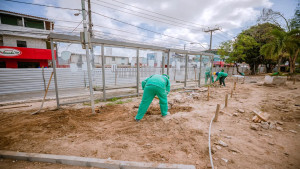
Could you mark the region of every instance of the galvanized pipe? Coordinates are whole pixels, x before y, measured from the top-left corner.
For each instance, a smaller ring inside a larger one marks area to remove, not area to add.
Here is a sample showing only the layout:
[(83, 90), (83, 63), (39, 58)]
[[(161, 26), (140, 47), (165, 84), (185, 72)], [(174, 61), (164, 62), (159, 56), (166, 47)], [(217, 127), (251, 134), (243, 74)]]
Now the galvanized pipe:
[(188, 86), (187, 85), (187, 73), (188, 59), (188, 54), (186, 54), (185, 59), (185, 74), (184, 87)]
[(201, 79), (202, 65), (202, 55), (200, 55), (200, 69), (199, 76), (198, 87), (201, 87)]
[(106, 96), (105, 81), (105, 63), (104, 48), (104, 44), (102, 44), (101, 47), (101, 54), (102, 58), (101, 56), (102, 62), (101, 60), (102, 64), (102, 80), (103, 94), (103, 98), (105, 102), (106, 100)]
[(165, 54), (167, 53), (163, 52), (162, 57), (162, 74), (164, 74), (165, 62)]
[(214, 58), (213, 56), (210, 57), (211, 61), (211, 65), (210, 78), (210, 84), (212, 83), (212, 79), (211, 78), (213, 78), (212, 75), (212, 70), (213, 66)]
[(168, 51), (167, 56), (167, 75), (171, 76), (170, 75), (169, 72), (170, 58), (170, 51)]
[(136, 57), (137, 55), (136, 59), (137, 67), (137, 94), (139, 97), (139, 88), (140, 78), (139, 74), (140, 76), (139, 62), (139, 48), (137, 48), (137, 52)]
[[(52, 60), (52, 66), (54, 74), (55, 89), (56, 95), (57, 109), (59, 109), (59, 104), (60, 106), (59, 101), (58, 90), (57, 79), (56, 68), (56, 64), (54, 49), (53, 39), (50, 39), (51, 50)], [(58, 57), (57, 55), (56, 57)]]

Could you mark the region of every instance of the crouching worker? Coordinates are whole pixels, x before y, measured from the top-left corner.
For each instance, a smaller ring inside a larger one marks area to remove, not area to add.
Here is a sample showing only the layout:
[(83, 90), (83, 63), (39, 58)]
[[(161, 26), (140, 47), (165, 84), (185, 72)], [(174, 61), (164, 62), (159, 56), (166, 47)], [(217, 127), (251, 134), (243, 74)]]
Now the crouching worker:
[(222, 85), (222, 83), (225, 87), (225, 78), (229, 75), (227, 73), (223, 72), (214, 72), (213, 74), (217, 76), (216, 80), (215, 81), (215, 82), (219, 80), (220, 81), (220, 85)]
[(147, 111), (152, 101), (157, 94), (158, 97), (162, 116), (164, 117), (168, 115), (168, 105), (167, 96), (170, 91), (170, 85), (169, 76), (165, 74), (161, 75), (153, 75), (146, 79), (147, 80), (142, 81), (142, 88), (144, 91), (142, 98), (142, 100), (139, 107), (138, 112), (135, 118), (135, 119), (138, 123), (143, 117)]
[(207, 84), (207, 80), (210, 78), (212, 82), (213, 83), (214, 83), (214, 79), (212, 74), (211, 76), (211, 72), (209, 67), (207, 67), (205, 73), (205, 86)]

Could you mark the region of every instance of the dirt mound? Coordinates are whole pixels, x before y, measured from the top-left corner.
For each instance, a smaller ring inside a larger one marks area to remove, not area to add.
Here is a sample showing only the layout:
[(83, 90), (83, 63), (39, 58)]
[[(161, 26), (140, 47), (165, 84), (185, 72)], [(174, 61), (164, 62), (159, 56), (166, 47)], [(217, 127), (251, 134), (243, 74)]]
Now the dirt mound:
[[(168, 110), (171, 114), (174, 114), (180, 112), (190, 112), (192, 109), (192, 107), (188, 106), (172, 106), (172, 108)], [(152, 106), (153, 107), (149, 107), (149, 108), (146, 113), (146, 114), (151, 115), (157, 115), (161, 114), (161, 112), (160, 107), (156, 107)]]

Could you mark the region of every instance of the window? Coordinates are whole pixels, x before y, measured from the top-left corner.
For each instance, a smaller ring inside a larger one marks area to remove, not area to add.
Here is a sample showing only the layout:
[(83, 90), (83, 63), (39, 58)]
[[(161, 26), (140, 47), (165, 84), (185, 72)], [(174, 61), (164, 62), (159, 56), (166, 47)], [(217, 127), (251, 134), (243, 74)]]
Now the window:
[(23, 41), (17, 40), (17, 47), (27, 47), (26, 41)]
[(38, 62), (18, 62), (18, 68), (39, 68), (40, 67), (40, 63)]
[(112, 61), (115, 61), (115, 57), (112, 57)]
[(4, 24), (12, 25), (21, 26), (23, 25), (22, 20), (22, 18), (20, 17), (10, 15), (2, 14), (1, 15), (1, 23)]
[(122, 60), (125, 60), (125, 58), (122, 58)]
[(6, 68), (6, 63), (4, 61), (0, 61), (0, 68)]
[(42, 21), (36, 20), (25, 18), (24, 17), (25, 27), (35, 28), (40, 29), (44, 29), (44, 22)]

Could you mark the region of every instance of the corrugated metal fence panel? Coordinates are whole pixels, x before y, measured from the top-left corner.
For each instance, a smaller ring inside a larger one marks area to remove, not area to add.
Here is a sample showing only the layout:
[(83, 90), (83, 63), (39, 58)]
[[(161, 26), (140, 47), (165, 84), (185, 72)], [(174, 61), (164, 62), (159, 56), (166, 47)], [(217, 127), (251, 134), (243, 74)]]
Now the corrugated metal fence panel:
[[(0, 94), (5, 94), (25, 92), (36, 91), (40, 91), (45, 89), (44, 84), (42, 73), (42, 69), (38, 69), (34, 68), (35, 69), (0, 69)], [(59, 89), (84, 87), (84, 72), (81, 70), (72, 73), (70, 69), (59, 68), (57, 69), (58, 87)], [(44, 68), (45, 85), (47, 86), (51, 73), (53, 69), (51, 68)], [(49, 86), (49, 90), (54, 89), (54, 75)]]
[[(42, 69), (32, 68), (34, 69), (0, 69), (0, 95), (5, 94), (26, 92), (37, 91), (41, 91), (45, 89), (44, 84), (42, 73)], [(76, 71), (72, 71), (68, 68), (57, 68), (58, 88), (59, 90), (71, 88), (84, 88), (89, 86), (88, 79), (88, 72), (81, 69), (79, 69)], [(111, 68), (105, 68), (105, 73), (106, 87), (117, 86), (136, 85), (136, 68), (118, 68), (117, 73), (111, 70)], [(157, 68), (141, 67), (140, 70), (140, 82), (150, 76), (154, 74), (161, 74), (162, 68)], [(180, 68), (180, 70), (176, 70), (175, 68), (170, 68), (170, 79), (172, 82), (176, 80), (184, 81), (184, 68)], [(92, 72), (93, 76), (93, 86), (102, 86), (102, 68), (97, 68)], [(47, 86), (48, 81), (53, 70), (52, 68), (44, 68), (45, 85)], [(230, 68), (225, 68), (225, 72), (228, 72), (229, 75), (236, 74), (236, 70), (235, 66)], [(195, 79), (195, 71), (193, 67), (188, 70), (189, 76), (188, 74), (189, 79)], [(50, 90), (54, 89), (54, 78), (53, 76), (50, 86)], [(201, 77), (204, 78), (205, 67), (203, 67), (201, 73)], [(212, 71), (220, 71), (220, 68), (214, 67)], [(198, 77), (199, 70), (196, 68), (196, 76)]]

